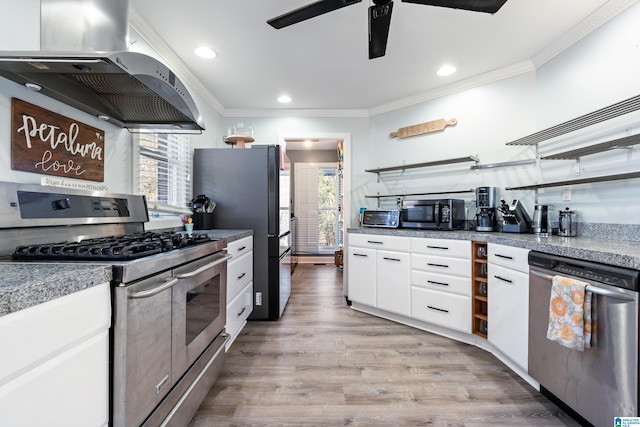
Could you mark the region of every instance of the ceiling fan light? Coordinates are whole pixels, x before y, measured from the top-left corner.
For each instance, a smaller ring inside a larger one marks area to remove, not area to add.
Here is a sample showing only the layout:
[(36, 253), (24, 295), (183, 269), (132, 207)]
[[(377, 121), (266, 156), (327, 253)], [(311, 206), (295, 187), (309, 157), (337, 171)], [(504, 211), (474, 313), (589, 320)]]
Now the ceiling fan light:
[(445, 65), (441, 67), (436, 71), (436, 75), (443, 77), (451, 75), (456, 72), (456, 68), (450, 65)]
[(289, 103), (293, 100), (288, 96), (286, 95), (282, 95), (277, 98), (277, 100), (278, 102), (283, 103)]
[(212, 59), (217, 57), (217, 52), (216, 52), (210, 48), (205, 46), (201, 46), (195, 49), (196, 56), (197, 55), (202, 58), (207, 59)]

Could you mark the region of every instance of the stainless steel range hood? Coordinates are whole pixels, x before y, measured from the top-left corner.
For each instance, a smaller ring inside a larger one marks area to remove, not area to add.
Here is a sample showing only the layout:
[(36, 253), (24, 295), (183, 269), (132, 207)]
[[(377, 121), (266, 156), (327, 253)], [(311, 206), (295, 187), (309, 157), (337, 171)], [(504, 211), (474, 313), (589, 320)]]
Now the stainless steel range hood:
[(171, 70), (155, 58), (139, 53), (127, 51), (128, 37), (128, 0), (41, 0), (41, 50), (0, 52), (0, 76), (36, 90), (45, 95), (131, 131), (153, 131), (169, 133), (199, 132), (205, 128), (195, 103), (185, 86)]

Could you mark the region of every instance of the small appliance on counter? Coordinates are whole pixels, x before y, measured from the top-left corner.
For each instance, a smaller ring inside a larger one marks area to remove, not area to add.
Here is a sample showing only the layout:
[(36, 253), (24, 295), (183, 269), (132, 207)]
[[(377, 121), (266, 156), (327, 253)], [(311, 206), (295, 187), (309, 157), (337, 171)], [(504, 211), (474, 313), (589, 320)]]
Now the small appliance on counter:
[(193, 212), (194, 228), (197, 230), (209, 230), (214, 229), (213, 212), (216, 206), (215, 202), (205, 195), (199, 195), (191, 200), (191, 207)]
[(577, 218), (576, 211), (572, 211), (568, 206), (563, 210), (559, 211), (558, 235), (565, 237), (572, 237), (577, 235)]
[(400, 226), (400, 211), (396, 210), (365, 210), (362, 214), (362, 227), (398, 228)]
[(509, 204), (502, 198), (498, 210), (502, 213), (503, 221), (502, 231), (512, 233), (530, 233), (532, 222), (531, 218), (519, 200), (515, 199)]
[(487, 231), (489, 232), (496, 230), (496, 223), (497, 187), (478, 187), (476, 190), (476, 204), (479, 211), (477, 215), (475, 231)]
[(460, 229), (464, 226), (465, 220), (465, 211), (464, 200), (460, 199), (437, 199), (433, 200), (406, 200), (402, 202), (401, 217), (402, 228), (438, 230), (455, 230)]
[(546, 236), (552, 234), (552, 231), (550, 218), (549, 211), (553, 210), (553, 206), (549, 205), (536, 205), (532, 222), (532, 232), (539, 235)]

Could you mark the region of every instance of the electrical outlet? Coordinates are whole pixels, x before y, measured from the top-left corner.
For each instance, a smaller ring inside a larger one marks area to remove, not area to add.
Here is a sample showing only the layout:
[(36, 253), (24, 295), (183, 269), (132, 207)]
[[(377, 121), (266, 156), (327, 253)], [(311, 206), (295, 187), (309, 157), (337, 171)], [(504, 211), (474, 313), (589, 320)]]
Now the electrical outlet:
[(261, 306), (262, 304), (262, 293), (260, 292), (256, 292), (256, 304), (257, 306)]
[(565, 185), (567, 186), (563, 186), (562, 193), (562, 200), (563, 202), (567, 202), (571, 201), (571, 186), (569, 185)]

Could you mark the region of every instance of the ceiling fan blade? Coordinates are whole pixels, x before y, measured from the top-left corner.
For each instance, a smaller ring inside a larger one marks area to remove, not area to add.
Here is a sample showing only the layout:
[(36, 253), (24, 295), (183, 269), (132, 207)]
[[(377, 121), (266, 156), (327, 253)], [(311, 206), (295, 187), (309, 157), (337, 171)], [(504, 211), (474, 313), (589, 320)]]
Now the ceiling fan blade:
[(389, 2), (388, 4), (371, 6), (368, 10), (369, 14), (369, 59), (381, 57), (385, 55), (391, 17), (392, 14), (393, 2)]
[(468, 10), (477, 12), (496, 13), (504, 4), (508, 0), (402, 0), (403, 2), (451, 8)]
[(363, 0), (319, 0), (271, 19), (267, 21), (268, 24), (277, 29), (292, 25), (317, 16), (333, 11), (346, 6), (361, 2)]

